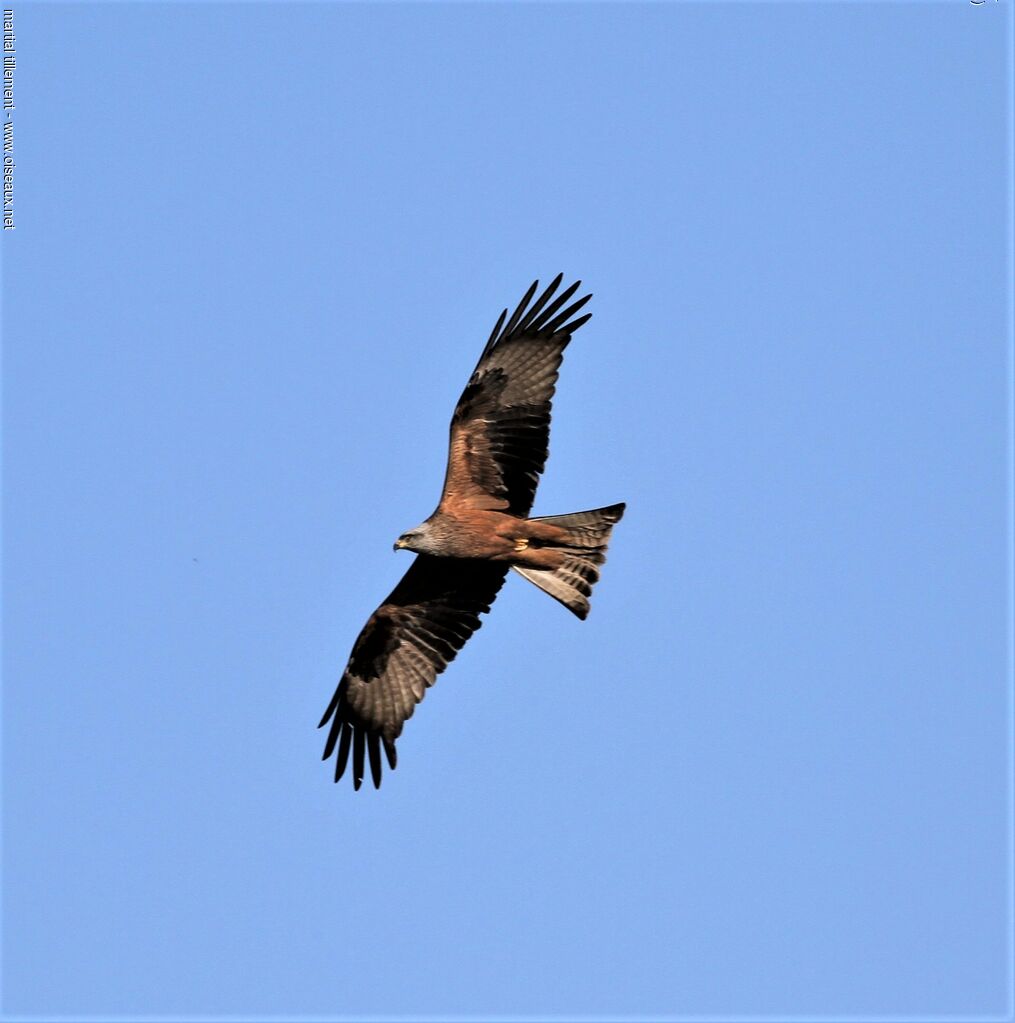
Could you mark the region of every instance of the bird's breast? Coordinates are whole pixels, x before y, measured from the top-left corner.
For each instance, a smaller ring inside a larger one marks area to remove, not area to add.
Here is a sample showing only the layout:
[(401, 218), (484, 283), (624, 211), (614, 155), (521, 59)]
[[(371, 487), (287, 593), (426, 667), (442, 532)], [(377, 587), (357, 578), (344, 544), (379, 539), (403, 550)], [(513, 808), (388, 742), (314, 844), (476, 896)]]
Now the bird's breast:
[(434, 522), (435, 531), (439, 536), (440, 552), (443, 556), (495, 560), (507, 560), (513, 554), (519, 530), (511, 525), (519, 521), (515, 517), (484, 510), (467, 510), (452, 514), (441, 514), (439, 521)]

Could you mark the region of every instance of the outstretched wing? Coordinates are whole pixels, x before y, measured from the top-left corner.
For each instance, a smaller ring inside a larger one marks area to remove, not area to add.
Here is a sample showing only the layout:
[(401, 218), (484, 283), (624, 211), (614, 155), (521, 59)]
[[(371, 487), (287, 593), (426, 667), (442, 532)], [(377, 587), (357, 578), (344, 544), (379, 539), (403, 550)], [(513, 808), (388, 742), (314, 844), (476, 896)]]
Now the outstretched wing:
[(395, 741), (428, 688), (482, 623), (478, 615), (488, 611), (505, 578), (508, 566), (492, 562), (453, 559), (418, 555), (399, 584), (369, 619), (355, 643), (343, 676), (319, 726), (332, 722), (322, 759), (327, 759), (337, 749), (335, 781), (342, 777), (352, 751), (354, 788), (359, 789), (364, 775), (364, 757), (368, 754), (374, 786), (380, 787), (382, 743), (391, 769), (396, 765)]
[(571, 319), (592, 296), (588, 295), (561, 310), (582, 283), (576, 282), (551, 301), (563, 277), (559, 274), (534, 304), (529, 307), (539, 281), (533, 283), (508, 321), (505, 308), (457, 405), (451, 422), (448, 467), (440, 504), (505, 511), (517, 515), (527, 515), (532, 505), (538, 481), (547, 459), (552, 398), (564, 349), (575, 331), (591, 317), (590, 313)]

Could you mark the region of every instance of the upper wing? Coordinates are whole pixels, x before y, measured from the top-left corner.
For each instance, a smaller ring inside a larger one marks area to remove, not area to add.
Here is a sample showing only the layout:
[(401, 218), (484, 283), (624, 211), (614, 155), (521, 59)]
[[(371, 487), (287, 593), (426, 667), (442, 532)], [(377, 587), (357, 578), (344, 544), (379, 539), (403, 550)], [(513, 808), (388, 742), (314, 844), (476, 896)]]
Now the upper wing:
[(552, 397), (564, 349), (574, 333), (592, 314), (570, 319), (591, 298), (589, 294), (559, 312), (579, 287), (579, 280), (550, 302), (563, 277), (559, 274), (536, 302), (528, 308), (539, 282), (533, 283), (506, 324), (505, 308), (457, 405), (451, 423), (448, 466), (440, 505), (458, 503), (477, 508), (502, 510), (517, 515), (527, 515), (532, 505), (538, 481), (547, 459)]
[(327, 759), (338, 745), (335, 782), (343, 775), (352, 747), (354, 787), (359, 789), (364, 775), (364, 751), (368, 751), (373, 784), (379, 788), (381, 776), (380, 745), (382, 741), (391, 769), (396, 765), (395, 740), (429, 687), (480, 625), (479, 614), (488, 611), (506, 576), (507, 565), (484, 561), (471, 561), (418, 555), (399, 584), (369, 619), (355, 643), (343, 676), (319, 726), (332, 722), (322, 759)]

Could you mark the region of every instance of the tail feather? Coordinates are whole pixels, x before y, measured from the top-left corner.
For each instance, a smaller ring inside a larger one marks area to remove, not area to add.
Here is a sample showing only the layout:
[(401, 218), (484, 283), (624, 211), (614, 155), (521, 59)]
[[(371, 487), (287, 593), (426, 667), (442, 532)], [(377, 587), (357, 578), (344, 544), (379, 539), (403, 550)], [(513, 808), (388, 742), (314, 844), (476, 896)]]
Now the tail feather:
[(568, 531), (568, 541), (556, 549), (563, 553), (563, 562), (555, 569), (530, 568), (518, 565), (512, 566), (518, 573), (557, 600), (584, 621), (590, 610), (589, 600), (594, 584), (600, 579), (599, 567), (606, 561), (606, 551), (613, 525), (622, 517), (626, 506), (622, 503), (604, 508), (556, 516), (541, 517), (535, 520), (562, 527)]

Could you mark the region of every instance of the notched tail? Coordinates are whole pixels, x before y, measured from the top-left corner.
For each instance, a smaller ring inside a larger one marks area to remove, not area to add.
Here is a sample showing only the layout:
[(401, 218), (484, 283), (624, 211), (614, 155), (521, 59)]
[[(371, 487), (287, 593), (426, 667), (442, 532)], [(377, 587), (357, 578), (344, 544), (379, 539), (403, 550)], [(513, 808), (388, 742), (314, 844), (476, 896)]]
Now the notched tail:
[(567, 531), (564, 543), (547, 548), (560, 552), (563, 560), (557, 568), (533, 568), (517, 565), (512, 566), (517, 572), (562, 604), (584, 621), (590, 610), (589, 599), (594, 585), (599, 579), (599, 567), (606, 561), (606, 551), (613, 526), (622, 518), (626, 505), (621, 503), (604, 508), (556, 516), (541, 517), (530, 520), (560, 527)]

